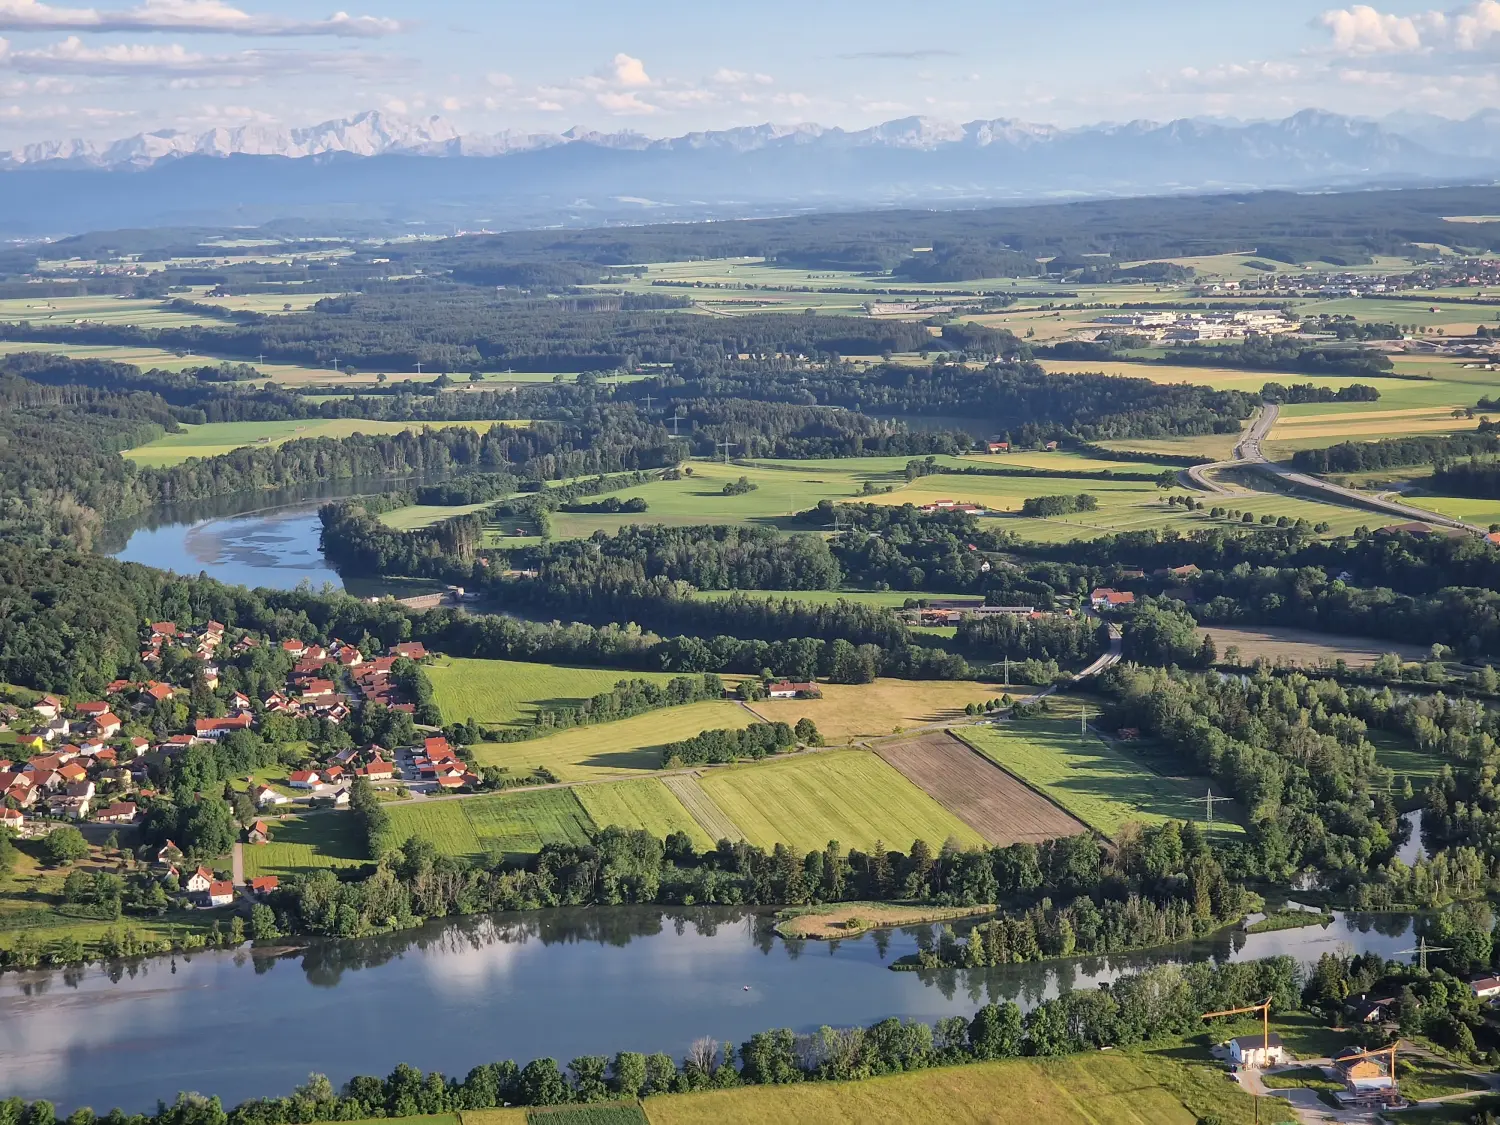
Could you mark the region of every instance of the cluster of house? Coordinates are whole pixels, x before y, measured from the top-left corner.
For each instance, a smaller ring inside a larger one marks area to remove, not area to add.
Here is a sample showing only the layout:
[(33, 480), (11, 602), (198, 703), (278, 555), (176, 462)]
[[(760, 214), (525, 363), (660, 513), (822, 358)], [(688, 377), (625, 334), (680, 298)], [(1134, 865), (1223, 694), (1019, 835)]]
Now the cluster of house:
[(1105, 587), (1092, 589), (1089, 597), (1091, 607), (1096, 611), (1119, 610), (1134, 604), (1136, 595), (1130, 591), (1122, 591)]
[[(211, 869), (198, 865), (184, 877), (182, 865), (183, 852), (169, 839), (156, 854), (157, 871), (162, 879), (175, 879), (191, 904), (203, 908), (211, 908), (231, 905), (235, 902), (238, 892), (232, 880), (219, 879)], [(245, 881), (245, 891), (254, 898), (262, 901), (279, 887), (279, 878), (275, 876), (258, 876)], [(264, 825), (257, 821), (256, 826), (264, 833)]]
[(1300, 327), (1300, 322), (1286, 317), (1276, 310), (1247, 309), (1238, 311), (1197, 313), (1170, 311), (1146, 311), (1103, 314), (1094, 318), (1092, 323), (1110, 328), (1129, 328), (1133, 334), (1158, 339), (1192, 341), (1242, 338), (1251, 333), (1276, 333), (1294, 331)]
[(421, 750), (413, 755), (413, 767), (419, 779), (434, 782), (440, 789), (456, 789), (479, 785), (480, 778), (461, 760), (444, 737), (431, 737), (424, 740)]
[[(257, 721), (254, 701), (238, 691), (226, 700), (226, 715), (194, 719), (191, 729), (156, 743), (142, 737), (123, 737), (124, 718), (148, 712), (188, 690), (160, 680), (116, 680), (107, 686), (104, 699), (66, 704), (55, 695), (44, 695), (28, 707), (0, 706), (0, 727), (15, 734), (0, 765), (0, 824), (26, 835), (37, 828), (27, 814), (128, 825), (139, 819), (137, 806), (129, 797), (139, 792), (149, 795), (148, 751), (174, 754), (195, 743), (217, 740), (232, 732), (253, 729)], [(342, 721), (350, 715), (351, 699), (324, 672), (330, 663), (347, 670), (360, 699), (411, 712), (390, 676), (399, 658), (423, 659), (427, 654), (420, 642), (396, 645), (384, 656), (367, 660), (357, 647), (336, 640), (327, 646), (286, 639), (279, 647), (297, 660), (284, 687), (259, 702), (265, 712)], [(395, 765), (378, 746), (347, 752), (321, 768), (292, 774), (291, 786), (347, 804), (347, 788), (356, 775), (382, 781), (397, 776)], [(198, 630), (183, 629), (169, 620), (149, 624), (140, 654), (147, 667), (160, 667), (165, 648), (185, 647), (199, 656), (209, 689), (218, 687), (219, 668), (212, 662), (225, 644), (225, 626), (212, 620)], [(288, 802), (287, 798), (264, 786), (251, 794), (260, 808)], [(234, 642), (236, 651), (256, 648), (261, 642), (251, 635)], [(35, 723), (19, 723), (28, 711), (38, 718)]]
[(812, 698), (820, 698), (822, 694), (818, 685), (813, 682), (806, 682), (782, 680), (768, 684), (766, 690), (768, 698), (773, 699)]

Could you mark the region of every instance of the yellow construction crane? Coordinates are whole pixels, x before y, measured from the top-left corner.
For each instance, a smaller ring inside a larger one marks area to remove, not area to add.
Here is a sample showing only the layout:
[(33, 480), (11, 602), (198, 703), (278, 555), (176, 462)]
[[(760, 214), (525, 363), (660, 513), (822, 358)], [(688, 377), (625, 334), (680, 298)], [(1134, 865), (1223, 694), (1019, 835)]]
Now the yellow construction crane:
[[(1269, 1009), (1273, 1000), (1269, 999), (1259, 1004), (1203, 1014), (1201, 1018), (1206, 1019), (1258, 1012), (1262, 1015), (1263, 1025), (1263, 1061), (1269, 1061)], [(1255, 1112), (1255, 1122), (1259, 1123), (1259, 1094), (1254, 1094)]]

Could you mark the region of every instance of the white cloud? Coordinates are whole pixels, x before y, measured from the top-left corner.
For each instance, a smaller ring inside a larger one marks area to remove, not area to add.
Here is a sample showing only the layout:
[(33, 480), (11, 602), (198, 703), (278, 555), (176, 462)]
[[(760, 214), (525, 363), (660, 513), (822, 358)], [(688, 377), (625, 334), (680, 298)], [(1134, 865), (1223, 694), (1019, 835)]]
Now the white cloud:
[(512, 89), (516, 84), (515, 79), (509, 75), (501, 72), (490, 72), (486, 77), (486, 81), (488, 85), (497, 89)]
[(58, 7), (35, 0), (0, 0), (0, 30), (21, 31), (157, 31), (264, 36), (313, 36), (324, 35), (367, 38), (385, 36), (401, 31), (404, 25), (394, 19), (353, 15), (340, 11), (320, 20), (294, 20), (252, 15), (219, 0), (145, 0), (135, 8), (112, 10)]
[(1325, 11), (1314, 23), (1331, 33), (1334, 50), (1351, 55), (1417, 55), (1474, 53), (1492, 47), (1500, 34), (1500, 0), (1478, 0), (1465, 6), (1445, 11), (1429, 10), (1406, 16), (1381, 12), (1368, 5), (1358, 4), (1348, 8)]
[(649, 115), (659, 112), (660, 106), (643, 101), (635, 91), (602, 91), (595, 96), (596, 103), (610, 113), (618, 115)]
[(94, 76), (157, 74), (173, 76), (192, 75), (216, 78), (294, 72), (315, 68), (346, 71), (366, 69), (370, 64), (368, 57), (351, 53), (297, 53), (262, 50), (248, 50), (229, 54), (211, 55), (188, 51), (183, 45), (111, 44), (96, 47), (85, 44), (78, 36), (71, 36), (57, 43), (43, 48), (17, 50), (6, 40), (0, 37), (0, 68), (39, 74), (82, 74)]
[(612, 61), (612, 76), (615, 83), (625, 88), (640, 88), (653, 86), (653, 82), (647, 73), (642, 60), (619, 52)]

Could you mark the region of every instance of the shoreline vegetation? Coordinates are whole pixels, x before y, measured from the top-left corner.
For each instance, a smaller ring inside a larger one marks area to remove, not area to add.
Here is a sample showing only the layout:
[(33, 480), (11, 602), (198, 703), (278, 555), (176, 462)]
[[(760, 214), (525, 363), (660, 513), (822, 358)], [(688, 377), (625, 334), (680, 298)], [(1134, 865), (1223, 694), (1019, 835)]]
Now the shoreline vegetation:
[(874, 902), (847, 902), (814, 907), (789, 909), (778, 912), (775, 932), (785, 939), (837, 940), (861, 935), (873, 930), (950, 921), (995, 913), (995, 904), (978, 904), (971, 906), (911, 905)]
[(1244, 927), (1246, 933), (1257, 934), (1313, 926), (1326, 926), (1334, 921), (1333, 912), (1324, 910), (1309, 911), (1289, 910), (1282, 910), (1273, 913)]

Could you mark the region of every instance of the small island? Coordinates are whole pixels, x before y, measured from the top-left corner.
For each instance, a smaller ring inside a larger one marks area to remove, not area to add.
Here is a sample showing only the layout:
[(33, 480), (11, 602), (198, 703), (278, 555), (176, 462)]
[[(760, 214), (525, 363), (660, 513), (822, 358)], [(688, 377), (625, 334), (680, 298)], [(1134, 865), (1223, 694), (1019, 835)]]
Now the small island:
[(856, 936), (871, 930), (946, 921), (990, 914), (996, 910), (996, 905), (948, 906), (929, 904), (901, 904), (860, 901), (788, 909), (777, 913), (776, 932), (784, 938), (830, 940)]

